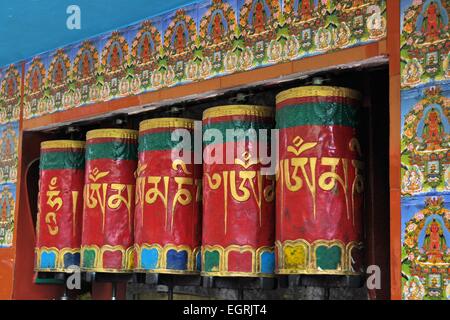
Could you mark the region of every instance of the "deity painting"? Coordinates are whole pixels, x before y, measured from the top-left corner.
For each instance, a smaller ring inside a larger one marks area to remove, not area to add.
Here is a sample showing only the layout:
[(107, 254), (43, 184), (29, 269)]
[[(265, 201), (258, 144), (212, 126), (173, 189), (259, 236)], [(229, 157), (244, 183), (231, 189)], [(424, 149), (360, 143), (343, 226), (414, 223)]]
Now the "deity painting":
[(215, 52), (214, 53), (214, 63), (220, 63), (222, 58), (221, 56), (221, 52), (219, 51)]
[(65, 79), (66, 73), (66, 72), (63, 61), (60, 59), (58, 59), (55, 65), (53, 73), (53, 81), (55, 85), (59, 85), (63, 83)]
[(446, 26), (448, 22), (448, 18), (447, 14), (444, 9), (440, 0), (432, 0), (425, 3), (423, 10), (421, 14), (422, 18), (418, 20), (418, 26), (421, 32), (424, 34), (426, 41), (430, 41), (433, 42), (439, 40), (440, 30)]
[(441, 148), (442, 134), (445, 133), (443, 124), (441, 118), (440, 113), (433, 107), (425, 116), (423, 132), (422, 133), (422, 138), (426, 146), (426, 150), (431, 150), (431, 151)]
[(372, 5), (368, 7), (367, 11), (370, 15), (367, 19), (367, 23), (366, 23), (370, 36), (370, 38), (375, 39), (376, 39), (384, 35), (386, 27), (386, 21), (384, 17), (382, 16), (380, 7), (376, 5)]
[(15, 75), (11, 75), (6, 79), (5, 84), (5, 90), (7, 98), (12, 98), (16, 92), (17, 86), (16, 80), (14, 76)]
[(414, 58), (406, 64), (405, 68), (403, 72), (403, 80), (404, 84), (408, 85), (412, 85), (416, 84), (420, 82), (420, 79), (423, 73), (423, 70), (421, 65), (416, 58)]
[(316, 34), (315, 38), (315, 42), (316, 46), (318, 49), (323, 51), (329, 49), (331, 42), (331, 34), (329, 30), (323, 28), (319, 28)]
[(119, 43), (116, 42), (112, 44), (109, 52), (108, 61), (111, 71), (115, 71), (119, 69), (122, 64), (123, 55), (122, 50), (120, 47)]
[(41, 74), (38, 66), (34, 66), (31, 75), (30, 84), (31, 92), (34, 93), (38, 91), (39, 91), (41, 83)]
[(200, 69), (200, 73), (203, 78), (207, 78), (210, 75), (212, 67), (210, 60), (207, 58), (206, 58), (201, 62)]
[(415, 166), (410, 169), (406, 171), (402, 179), (402, 193), (407, 194), (413, 194), (418, 193), (422, 191), (423, 183), (423, 175), (420, 171), (419, 166)]
[(351, 31), (345, 23), (341, 23), (336, 32), (336, 44), (340, 47), (342, 47), (347, 46), (350, 40)]
[(257, 0), (254, 4), (253, 11), (251, 15), (252, 23), (255, 33), (261, 33), (265, 31), (266, 23), (266, 19), (267, 21), (268, 17), (266, 10), (266, 6), (267, 6), (264, 0)]
[(302, 38), (304, 42), (306, 42), (310, 40), (311, 38), (311, 31), (310, 29), (306, 29), (302, 31)]
[(0, 195), (0, 221), (2, 222), (6, 222), (11, 219), (10, 218), (12, 213), (12, 211), (14, 204), (14, 199), (12, 194), (8, 186), (5, 186), (2, 191)]
[(438, 58), (439, 60), (438, 53), (439, 52), (431, 52), (426, 55), (426, 65), (429, 66), (433, 66), (438, 64)]
[(308, 20), (312, 18), (312, 15), (314, 7), (314, 0), (299, 0), (300, 3), (299, 4), (298, 13), (302, 20)]
[(297, 39), (294, 37), (288, 37), (290, 38), (286, 41), (285, 46), (286, 55), (291, 59), (293, 59), (298, 53), (299, 45)]
[(364, 24), (364, 17), (361, 15), (357, 15), (359, 16), (354, 17), (353, 22), (355, 28), (361, 28)]
[(427, 261), (433, 263), (439, 263), (443, 262), (443, 257), (444, 253), (447, 249), (447, 243), (444, 235), (443, 228), (440, 222), (434, 218), (431, 222), (427, 225), (425, 233), (425, 238), (423, 244), (423, 249), (427, 257)]
[[(244, 69), (248, 69), (252, 67), (254, 57), (252, 52), (251, 49), (247, 48), (242, 52), (240, 59), (241, 68)], [(279, 48), (280, 50), (281, 52), (281, 48)]]
[(187, 42), (187, 38), (188, 32), (187, 32), (185, 24), (181, 23), (178, 23), (175, 29), (175, 33), (173, 39), (173, 43), (176, 53), (179, 54), (184, 52), (186, 48), (185, 49)]
[(144, 33), (140, 41), (140, 45), (139, 47), (138, 54), (142, 62), (147, 62), (151, 59), (153, 51), (153, 44), (151, 39), (151, 35), (147, 32), (148, 33)]
[(0, 142), (1, 150), (1, 158), (4, 162), (4, 160), (9, 160), (13, 158), (16, 152), (16, 143), (15, 145), (16, 139), (16, 134), (14, 130), (10, 127), (6, 127), (6, 128), (2, 133)]
[(91, 71), (93, 70), (92, 62), (92, 58), (89, 51), (88, 50), (84, 50), (82, 57), (79, 63), (80, 65), (79, 69), (82, 78), (87, 78), (91, 75)]
[(411, 277), (405, 284), (403, 288), (403, 298), (407, 300), (422, 300), (425, 294), (425, 289), (423, 285), (418, 277)]
[(210, 24), (210, 34), (214, 44), (217, 44), (222, 42), (223, 37), (225, 34), (227, 30), (226, 21), (223, 15), (222, 11), (217, 11), (212, 17)]

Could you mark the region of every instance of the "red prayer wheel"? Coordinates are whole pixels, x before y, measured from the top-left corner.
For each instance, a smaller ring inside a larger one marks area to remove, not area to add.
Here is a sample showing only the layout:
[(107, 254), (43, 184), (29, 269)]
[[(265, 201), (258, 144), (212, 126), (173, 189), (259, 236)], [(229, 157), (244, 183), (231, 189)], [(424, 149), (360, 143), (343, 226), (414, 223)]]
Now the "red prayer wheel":
[(273, 109), (268, 107), (245, 105), (215, 107), (206, 110), (203, 115), (204, 146), (203, 205), (202, 268), (202, 276), (236, 276), (257, 277), (273, 275), (274, 261), (274, 177), (261, 174), (262, 163), (258, 160), (258, 140), (260, 129), (271, 129), (273, 125)]
[(67, 272), (71, 267), (80, 265), (80, 253), (82, 218), (84, 173), (84, 141), (57, 140), (41, 142), (40, 169), (37, 223), (36, 257), (35, 270), (41, 272)]
[(347, 88), (320, 86), (310, 86), (291, 89), (280, 93), (276, 98), (276, 120), (279, 131), (279, 164), (277, 178), (276, 201), (276, 247), (277, 259), (276, 274), (319, 274), (358, 275), (362, 270), (362, 248), (363, 168), (361, 149), (357, 134), (359, 109), (361, 101), (360, 93)]
[(89, 131), (86, 138), (86, 165), (84, 195), (83, 224), (81, 255), (81, 262), (82, 270), (95, 272), (132, 272), (134, 267), (134, 247), (133, 230), (135, 199), (135, 178), (134, 174), (137, 166), (137, 131), (124, 129), (101, 129)]
[[(135, 244), (137, 256), (136, 271), (175, 274), (191, 274), (200, 272), (201, 214), (201, 164), (194, 164), (193, 134), (194, 126), (194, 120), (178, 118), (158, 118), (144, 121), (140, 123), (139, 137), (139, 159), (136, 186), (135, 235)], [(187, 137), (185, 144), (181, 145), (179, 139), (182, 135)]]

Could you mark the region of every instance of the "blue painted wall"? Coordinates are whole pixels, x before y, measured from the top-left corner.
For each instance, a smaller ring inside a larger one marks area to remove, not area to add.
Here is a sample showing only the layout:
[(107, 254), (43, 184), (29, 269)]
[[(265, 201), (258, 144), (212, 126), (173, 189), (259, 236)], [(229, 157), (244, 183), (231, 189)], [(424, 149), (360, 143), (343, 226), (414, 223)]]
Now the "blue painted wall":
[[(184, 5), (197, 2), (193, 0), (165, 0), (161, 1), (153, 0), (0, 0), (0, 66), (19, 61), (31, 57), (36, 54), (87, 38), (100, 33), (106, 32), (145, 18), (157, 15)], [(66, 12), (68, 6), (74, 4), (81, 8), (81, 30), (69, 30), (65, 24), (69, 16)]]

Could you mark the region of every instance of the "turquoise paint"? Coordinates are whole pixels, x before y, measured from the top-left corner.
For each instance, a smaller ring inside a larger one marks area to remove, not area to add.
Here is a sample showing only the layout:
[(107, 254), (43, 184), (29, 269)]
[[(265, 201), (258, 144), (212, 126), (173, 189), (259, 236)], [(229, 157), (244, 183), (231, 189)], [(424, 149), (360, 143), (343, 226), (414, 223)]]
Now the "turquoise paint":
[[(128, 25), (136, 21), (161, 14), (186, 5), (198, 2), (193, 0), (167, 0), (163, 1), (151, 0), (94, 0), (2, 0), (0, 4), (0, 67), (29, 58), (37, 54), (58, 48), (106, 32)], [(69, 5), (79, 5), (81, 12), (81, 30), (69, 30), (65, 24), (69, 16), (66, 12)]]

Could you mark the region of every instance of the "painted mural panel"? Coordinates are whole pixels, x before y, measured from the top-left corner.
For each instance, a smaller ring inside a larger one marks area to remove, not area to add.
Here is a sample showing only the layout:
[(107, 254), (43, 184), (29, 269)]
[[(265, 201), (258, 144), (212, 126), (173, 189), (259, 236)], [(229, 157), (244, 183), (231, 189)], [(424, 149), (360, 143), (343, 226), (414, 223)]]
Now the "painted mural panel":
[(4, 184), (0, 184), (0, 248), (9, 247), (12, 245), (13, 238), (14, 224), (14, 216), (16, 193), (16, 188), (15, 184), (9, 183)]
[(347, 0), (343, 1), (325, 0), (205, 0), (104, 35), (34, 57), (26, 63), (25, 96), (24, 118), (27, 119), (103, 101), (237, 72), (333, 51), (382, 39), (386, 34), (386, 0)]
[(450, 299), (450, 178), (450, 107), (449, 50), (450, 46), (448, 28), (450, 0), (402, 0), (401, 5), (402, 14), (401, 37), (401, 79), (402, 83), (401, 102), (402, 121), (401, 144), (401, 185), (402, 257), (402, 289), (403, 299)]
[(15, 189), (16, 189), (18, 156), (19, 128), (19, 123), (21, 100), (21, 75), (17, 65), (11, 65), (0, 70), (0, 248), (9, 247), (12, 245), (14, 225), (14, 215), (16, 194)]
[(19, 71), (16, 66), (12, 65), (2, 70), (0, 69), (1, 88), (0, 101), (0, 124), (9, 123), (7, 122), (16, 121), (19, 119), (20, 109), (20, 95), (21, 91), (20, 89), (21, 79)]
[(446, 79), (450, 79), (449, 58), (449, 53), (450, 45), (448, 25), (450, 0), (404, 0), (401, 2), (402, 10), (401, 57), (402, 75), (402, 84), (403, 88), (416, 86), (431, 81), (441, 81)]
[(16, 121), (1, 125), (0, 126), (0, 183), (15, 183), (17, 179), (18, 148), (19, 132), (19, 123), (20, 122)]

